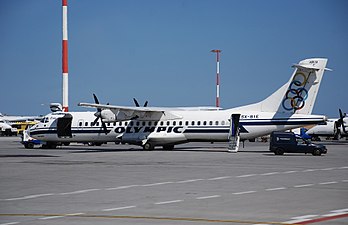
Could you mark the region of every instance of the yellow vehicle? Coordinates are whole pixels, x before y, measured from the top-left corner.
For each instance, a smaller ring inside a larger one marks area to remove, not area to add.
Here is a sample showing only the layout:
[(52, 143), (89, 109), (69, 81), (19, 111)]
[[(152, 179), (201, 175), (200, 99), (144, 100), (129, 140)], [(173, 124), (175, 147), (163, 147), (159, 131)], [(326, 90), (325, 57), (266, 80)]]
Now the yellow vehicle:
[(25, 130), (30, 126), (35, 125), (35, 124), (39, 122), (37, 121), (22, 121), (20, 122), (16, 122), (11, 124), (13, 128), (17, 128), (17, 132), (18, 134), (22, 134), (24, 130)]

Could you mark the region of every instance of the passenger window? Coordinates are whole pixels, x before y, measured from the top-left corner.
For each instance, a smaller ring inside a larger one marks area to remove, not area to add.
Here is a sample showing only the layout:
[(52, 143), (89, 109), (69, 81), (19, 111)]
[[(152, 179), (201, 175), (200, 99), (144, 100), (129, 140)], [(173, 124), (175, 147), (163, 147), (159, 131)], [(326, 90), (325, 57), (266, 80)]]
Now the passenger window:
[(183, 122), (181, 121), (179, 121), (179, 125), (182, 126)]
[(81, 122), (79, 122), (79, 127), (81, 127), (83, 123)]
[[(119, 126), (122, 126), (122, 122), (119, 122)], [(115, 121), (114, 126), (116, 126), (116, 122)]]
[(193, 127), (195, 125), (195, 121), (192, 121), (191, 124)]
[(164, 122), (162, 120), (160, 123), (160, 126), (163, 126), (164, 124)]
[(209, 121), (209, 124), (210, 126), (213, 125), (213, 121)]
[(156, 120), (154, 123), (154, 126), (157, 126), (158, 124), (158, 122)]
[(85, 127), (89, 126), (88, 125), (88, 122), (85, 122)]
[(176, 124), (176, 121), (173, 121), (173, 126), (177, 125)]
[(185, 121), (185, 125), (188, 126), (189, 124), (189, 122), (187, 121)]
[(207, 125), (207, 121), (204, 121), (203, 124), (205, 127)]
[(125, 122), (125, 126), (129, 125), (128, 124), (128, 122)]
[(139, 126), (140, 124), (139, 120), (137, 123), (136, 121), (136, 126)]
[(142, 123), (142, 126), (145, 126), (146, 124), (146, 122), (144, 120)]
[(99, 126), (99, 122), (98, 123), (97, 121), (96, 126)]
[(215, 121), (215, 125), (219, 126), (217, 125), (219, 125), (219, 121)]
[(133, 126), (134, 124), (134, 122), (132, 120), (130, 123), (130, 126)]
[(221, 121), (221, 125), (225, 125), (225, 121)]
[(201, 125), (201, 121), (198, 121), (197, 124), (199, 127)]

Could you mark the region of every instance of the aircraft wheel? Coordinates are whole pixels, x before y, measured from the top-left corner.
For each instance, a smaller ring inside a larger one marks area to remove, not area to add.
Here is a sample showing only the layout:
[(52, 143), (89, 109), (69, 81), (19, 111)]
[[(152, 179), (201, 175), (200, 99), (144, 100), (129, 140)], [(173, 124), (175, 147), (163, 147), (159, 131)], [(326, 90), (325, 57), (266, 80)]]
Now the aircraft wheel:
[(173, 150), (174, 149), (174, 145), (164, 145), (163, 148), (165, 150)]
[(153, 150), (154, 148), (154, 147), (151, 143), (147, 142), (143, 147), (144, 150)]

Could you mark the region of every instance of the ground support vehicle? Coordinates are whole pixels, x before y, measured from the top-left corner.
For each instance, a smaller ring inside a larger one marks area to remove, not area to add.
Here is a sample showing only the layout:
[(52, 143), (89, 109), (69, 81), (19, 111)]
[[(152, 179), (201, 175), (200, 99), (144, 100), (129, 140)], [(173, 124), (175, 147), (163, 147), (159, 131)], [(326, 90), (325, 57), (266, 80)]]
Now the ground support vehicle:
[(270, 148), (269, 146), (270, 151), (274, 152), (275, 155), (282, 155), (285, 153), (306, 153), (304, 154), (310, 153), (314, 155), (319, 156), (327, 153), (327, 149), (326, 146), (319, 144), (315, 144), (309, 141), (296, 136), (293, 132), (272, 132), (270, 139)]

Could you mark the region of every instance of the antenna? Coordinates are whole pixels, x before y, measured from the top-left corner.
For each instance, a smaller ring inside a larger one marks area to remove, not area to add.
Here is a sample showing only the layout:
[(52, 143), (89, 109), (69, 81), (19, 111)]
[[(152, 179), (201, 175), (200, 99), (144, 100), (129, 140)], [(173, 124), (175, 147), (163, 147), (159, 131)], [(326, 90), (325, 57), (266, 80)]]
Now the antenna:
[(216, 107), (220, 107), (220, 96), (219, 94), (220, 90), (219, 85), (220, 81), (219, 72), (220, 68), (219, 70), (219, 60), (220, 56), (219, 55), (221, 52), (221, 50), (215, 49), (216, 50), (211, 50), (211, 52), (216, 53), (216, 59), (217, 65), (216, 70), (217, 68), (216, 75)]
[(63, 30), (62, 51), (62, 73), (63, 77), (62, 86), (62, 95), (63, 99), (62, 103), (64, 112), (68, 112), (68, 38), (67, 19), (67, 0), (62, 0), (62, 14), (63, 18), (62, 22)]

